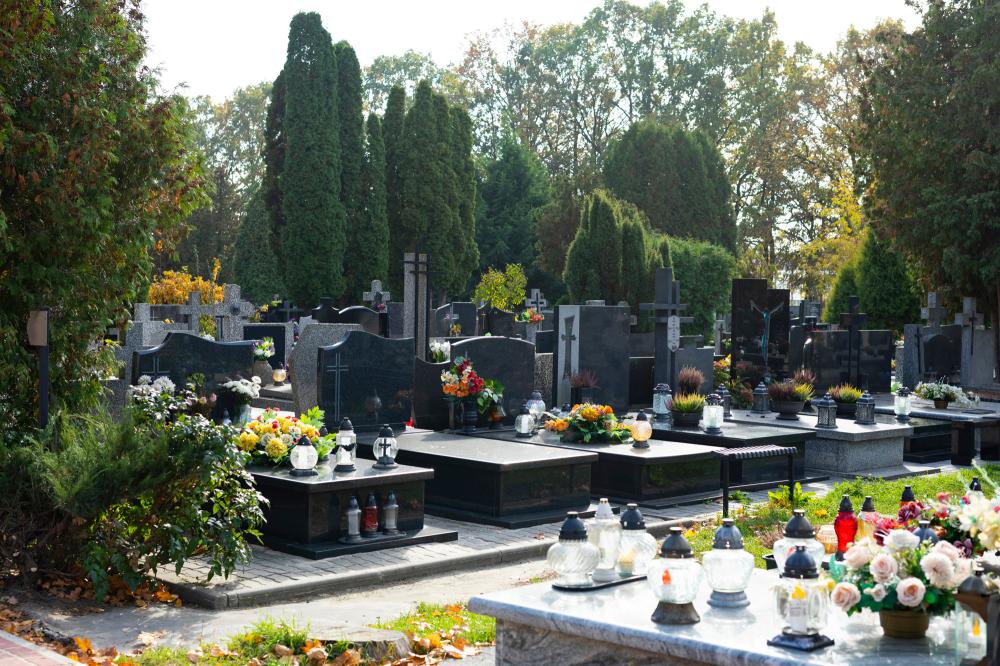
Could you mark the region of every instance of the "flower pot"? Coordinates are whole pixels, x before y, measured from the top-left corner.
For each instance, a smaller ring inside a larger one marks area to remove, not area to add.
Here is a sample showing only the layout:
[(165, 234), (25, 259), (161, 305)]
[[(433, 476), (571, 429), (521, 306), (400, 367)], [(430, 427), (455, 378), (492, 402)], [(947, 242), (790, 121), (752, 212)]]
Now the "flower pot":
[(778, 413), (777, 420), (798, 420), (798, 415), (804, 407), (804, 401), (772, 401), (771, 406), (772, 410)]
[(702, 417), (703, 410), (699, 410), (696, 412), (680, 412), (671, 410), (673, 427), (697, 427)]
[(463, 432), (466, 434), (471, 434), (476, 432), (478, 419), (478, 407), (476, 398), (473, 396), (463, 400), (462, 405), (463, 409), (462, 416)]
[(934, 408), (939, 409), (947, 409), (950, 401), (944, 400), (934, 400), (933, 402)]
[(251, 420), (251, 405), (248, 403), (237, 405), (235, 410), (236, 412), (235, 416), (231, 419), (233, 425), (239, 426), (243, 426)]
[(844, 418), (855, 418), (856, 414), (857, 402), (837, 402), (837, 416)]
[(929, 626), (929, 614), (917, 611), (879, 610), (880, 623), (885, 636), (902, 639), (919, 639), (924, 637)]

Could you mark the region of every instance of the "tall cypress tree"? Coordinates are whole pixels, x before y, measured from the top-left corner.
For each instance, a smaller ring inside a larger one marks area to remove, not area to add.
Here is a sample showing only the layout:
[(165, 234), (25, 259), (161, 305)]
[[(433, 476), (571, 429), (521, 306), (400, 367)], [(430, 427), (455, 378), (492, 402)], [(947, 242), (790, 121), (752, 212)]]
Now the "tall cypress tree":
[(868, 327), (875, 329), (888, 328), (900, 333), (905, 324), (916, 320), (920, 312), (920, 294), (919, 287), (904, 257), (893, 245), (892, 241), (881, 236), (873, 227), (869, 225), (857, 259), (857, 287), (861, 309), (869, 314)]
[(233, 253), (233, 272), (236, 282), (241, 285), (243, 297), (255, 303), (266, 303), (273, 295), (282, 293), (281, 280), (281, 273), (271, 245), (271, 226), (262, 191), (258, 190), (251, 198), (242, 221), (237, 232)]
[(572, 301), (578, 302), (589, 299), (603, 299), (613, 303), (623, 298), (624, 290), (622, 281), (622, 211), (619, 202), (605, 190), (596, 190), (589, 197), (584, 209), (579, 230), (569, 249), (564, 277)]
[(428, 247), (436, 272), (432, 285), (443, 298), (448, 293), (455, 293), (464, 288), (468, 276), (461, 275), (460, 266), (463, 262), (466, 244), (459, 215), (459, 184), (452, 149), (452, 129), (450, 108), (446, 98), (441, 94), (433, 93), (433, 109), (436, 128), (436, 143), (428, 151), (437, 165), (436, 172), (440, 178), (433, 185), (435, 192), (435, 214), (428, 219), (427, 233), (422, 244)]
[(365, 259), (365, 271), (374, 279), (386, 280), (388, 276), (389, 230), (386, 213), (385, 160), (385, 149), (381, 124), (378, 114), (370, 113), (367, 120), (367, 155), (362, 171), (362, 182), (365, 195), (364, 217), (365, 227), (363, 233), (359, 234), (355, 251)]
[(472, 155), (473, 136), (471, 119), (465, 109), (458, 107), (451, 107), (451, 163), (453, 167), (458, 199), (458, 214), (462, 244), (462, 254), (457, 260), (459, 291), (464, 292), (463, 286), (467, 284), (478, 266), (480, 253), (477, 241), (476, 220), (475, 212), (477, 199), (476, 182), (476, 170)]
[(346, 231), (347, 249), (344, 260), (346, 287), (343, 299), (348, 304), (357, 303), (372, 277), (368, 264), (368, 258), (357, 251), (359, 240), (366, 232), (364, 211), (365, 201), (362, 180), (362, 168), (364, 161), (364, 138), (361, 71), (354, 49), (344, 40), (334, 46), (338, 77), (338, 108), (341, 167), (341, 179), (340, 198), (346, 214)]
[(281, 257), (280, 249), (284, 220), (282, 204), (281, 181), (285, 166), (285, 137), (283, 129), (285, 102), (284, 72), (276, 78), (272, 87), (270, 103), (267, 114), (265, 126), (264, 153), (265, 170), (261, 192), (271, 231), (270, 241), (275, 257)]
[[(400, 180), (401, 192), (398, 224), (390, 229), (391, 248), (399, 252), (397, 260), (390, 256), (390, 275), (394, 274), (392, 261), (401, 262), (403, 252), (412, 252), (419, 240), (422, 252), (429, 251), (434, 240), (428, 237), (435, 232), (435, 221), (447, 221), (447, 208), (441, 184), (448, 175), (442, 172), (443, 163), (440, 157), (440, 141), (439, 124), (436, 117), (434, 95), (428, 81), (421, 81), (415, 92), (413, 103), (405, 117), (404, 128), (399, 147), (397, 172)], [(439, 285), (448, 277), (446, 272), (439, 271), (434, 282)], [(436, 255), (433, 259), (436, 268), (441, 269), (442, 262)]]
[(285, 167), (281, 183), (282, 205), (285, 221), (282, 237), (282, 258), (285, 269), (285, 285), (292, 300), (301, 306), (314, 305), (323, 295), (337, 299), (344, 293), (345, 212), (340, 200), (341, 175), (337, 94), (338, 84), (337, 65), (330, 36), (323, 27), (318, 13), (301, 13), (292, 18), (286, 62), (284, 67), (285, 107), (284, 113)]
[(402, 293), (402, 256), (405, 250), (402, 216), (402, 180), (400, 170), (400, 158), (406, 110), (406, 95), (403, 87), (395, 86), (391, 89), (388, 99), (383, 124), (383, 136), (385, 148), (386, 173), (385, 177), (386, 199), (386, 211), (389, 228), (389, 288), (396, 293)]

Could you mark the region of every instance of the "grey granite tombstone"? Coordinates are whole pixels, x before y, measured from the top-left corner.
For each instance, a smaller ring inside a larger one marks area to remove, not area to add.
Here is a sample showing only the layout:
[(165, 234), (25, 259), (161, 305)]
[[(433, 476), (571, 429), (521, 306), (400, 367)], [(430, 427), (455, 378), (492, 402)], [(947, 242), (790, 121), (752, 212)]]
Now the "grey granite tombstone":
[(512, 423), (521, 406), (530, 396), (535, 387), (535, 349), (533, 344), (521, 339), (496, 336), (487, 336), (467, 339), (452, 344), (451, 355), (453, 360), (459, 357), (466, 357), (472, 361), (475, 371), (484, 379), (495, 379), (504, 385), (504, 408), (507, 414), (505, 422)]
[(268, 361), (273, 368), (288, 363), (288, 359), (294, 344), (294, 322), (275, 323), (244, 323), (243, 328), (244, 339), (253, 340), (261, 340), (266, 337), (273, 338), (275, 354)]
[(785, 289), (769, 289), (765, 279), (737, 279), (732, 281), (732, 322), (731, 326), (733, 362), (748, 361), (759, 367), (763, 366), (766, 353), (768, 370), (773, 374), (787, 371), (787, 359), (789, 343), (789, 291)]
[(396, 338), (405, 337), (404, 328), (404, 303), (390, 301), (387, 305), (388, 333), (390, 338)]
[(470, 302), (453, 302), (437, 308), (434, 313), (432, 324), (432, 337), (452, 337), (451, 327), (456, 324), (460, 327), (459, 336), (477, 336), (477, 314), (475, 304)]
[[(698, 391), (708, 393), (714, 389), (713, 380), (714, 347), (698, 346), (696, 341), (686, 341), (676, 353), (677, 363), (677, 368), (692, 367), (702, 372), (704, 380)], [(682, 340), (688, 337), (683, 335)], [(650, 396), (652, 387), (650, 387)]]
[(556, 401), (559, 405), (570, 402), (570, 380), (573, 375), (583, 370), (592, 371), (596, 376), (598, 388), (592, 391), (595, 400), (610, 405), (617, 411), (627, 411), (629, 394), (629, 331), (631, 314), (629, 308), (616, 306), (561, 305), (556, 307), (555, 314), (558, 335), (555, 341), (554, 364), (554, 389)]
[(553, 385), (553, 353), (538, 353), (536, 345), (535, 364), (535, 377), (534, 381), (535, 389), (540, 392), (548, 408), (552, 408), (550, 401)]
[(381, 280), (376, 279), (371, 281), (369, 290), (362, 293), (362, 298), (364, 302), (370, 304), (371, 308), (377, 311), (381, 310), (390, 300), (391, 296), (390, 291), (384, 290)]
[(388, 424), (400, 433), (413, 414), (411, 401), (414, 371), (413, 341), (408, 339), (389, 339), (362, 331), (350, 331), (340, 342), (319, 348), (318, 386), (319, 406), (324, 410), (327, 427), (332, 430), (338, 428), (342, 418), (349, 418), (358, 432), (378, 432), (381, 425)]
[(318, 404), (317, 381), (318, 353), (319, 348), (337, 343), (345, 337), (349, 332), (362, 330), (358, 324), (335, 324), (313, 323), (300, 331), (299, 338), (291, 352), (289, 365), (291, 373), (293, 409), (296, 414), (302, 413)]
[(997, 382), (994, 374), (995, 364), (994, 331), (983, 328), (984, 318), (976, 309), (976, 299), (972, 297), (964, 297), (962, 311), (955, 315), (954, 324), (961, 327), (961, 382), (963, 386), (996, 390)]
[(239, 341), (244, 339), (242, 331), (244, 319), (252, 314), (254, 310), (253, 305), (247, 301), (241, 299), (241, 290), (239, 285), (233, 284), (225, 284), (223, 288), (224, 292), (223, 300), (218, 303), (201, 304), (201, 292), (190, 292), (188, 303), (179, 308), (180, 314), (185, 317), (188, 323), (189, 331), (197, 333), (200, 329), (200, 317), (204, 315), (212, 317), (216, 323), (216, 338), (222, 341)]
[(429, 328), (430, 290), (428, 270), (429, 260), (428, 254), (408, 252), (404, 254), (404, 299), (403, 324), (402, 335), (415, 338), (415, 353), (418, 358), (426, 358)]

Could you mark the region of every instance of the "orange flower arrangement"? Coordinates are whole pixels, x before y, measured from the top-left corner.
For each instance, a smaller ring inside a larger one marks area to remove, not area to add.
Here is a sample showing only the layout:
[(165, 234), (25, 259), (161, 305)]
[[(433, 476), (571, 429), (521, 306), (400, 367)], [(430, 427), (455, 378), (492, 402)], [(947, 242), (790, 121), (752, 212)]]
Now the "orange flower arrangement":
[(630, 434), (628, 427), (618, 421), (611, 406), (583, 403), (574, 406), (566, 418), (550, 420), (544, 427), (548, 430), (564, 434), (562, 438), (587, 443), (594, 441), (600, 441), (616, 443), (622, 443)]

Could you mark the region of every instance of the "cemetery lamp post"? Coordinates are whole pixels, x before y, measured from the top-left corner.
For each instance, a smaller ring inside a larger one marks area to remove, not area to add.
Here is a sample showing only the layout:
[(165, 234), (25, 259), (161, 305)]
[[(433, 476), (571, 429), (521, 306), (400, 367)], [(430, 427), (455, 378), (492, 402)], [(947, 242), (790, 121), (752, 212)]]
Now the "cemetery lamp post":
[(335, 464), (334, 471), (339, 473), (352, 472), (356, 470), (355, 462), (357, 439), (352, 423), (348, 417), (342, 419), (336, 439), (337, 448), (335, 454)]
[(893, 404), (896, 420), (902, 423), (908, 422), (910, 418), (910, 414), (912, 410), (912, 403), (911, 390), (905, 386), (901, 386), (897, 391), (894, 397), (894, 404)]
[(30, 311), (27, 326), (28, 343), (31, 347), (37, 350), (39, 357), (39, 420), (40, 428), (44, 429), (47, 425), (48, 419), (50, 388), (49, 367), (49, 308)]
[(856, 401), (856, 407), (855, 422), (860, 425), (875, 425), (875, 401), (868, 391), (864, 391), (863, 395)]
[(291, 476), (311, 476), (319, 474), (315, 469), (318, 460), (318, 453), (308, 436), (302, 435), (297, 441), (290, 453), (290, 462), (293, 468), (291, 472)]
[(754, 413), (763, 415), (769, 413), (769, 397), (767, 388), (762, 380), (753, 391), (752, 406), (752, 410)]
[(670, 387), (665, 383), (660, 383), (655, 386), (653, 394), (653, 412), (656, 423), (662, 424), (670, 422), (670, 409), (672, 401), (672, 396)]
[(388, 469), (395, 468), (397, 465), (395, 458), (398, 452), (398, 443), (391, 428), (388, 424), (384, 424), (373, 444), (373, 451), (378, 457), (377, 461), (372, 467), (376, 469)]
[(640, 410), (630, 427), (631, 435), (633, 439), (633, 448), (640, 449), (648, 449), (649, 445), (648, 441), (652, 434), (652, 427), (644, 411)]
[(722, 434), (722, 427), (724, 420), (724, 408), (722, 404), (722, 400), (718, 394), (713, 393), (708, 395), (705, 400), (705, 405), (703, 409), (703, 420), (705, 428), (705, 433), (711, 435), (718, 435)]
[(648, 584), (659, 603), (651, 617), (652, 621), (659, 624), (679, 625), (699, 623), (700, 617), (692, 604), (700, 585), (703, 573), (701, 565), (695, 559), (690, 545), (683, 535), (683, 527), (674, 526), (660, 548), (660, 558), (650, 563), (647, 578)]
[(731, 409), (732, 403), (732, 393), (722, 384), (720, 384), (715, 392), (721, 397), (724, 410), (724, 419), (729, 421), (732, 417)]
[(811, 401), (813, 406), (817, 412), (817, 420), (816, 427), (823, 429), (835, 429), (838, 427), (837, 422), (837, 404), (832, 398), (831, 393), (826, 393), (821, 399)]
[(703, 565), (708, 583), (713, 591), (708, 601), (710, 606), (725, 608), (742, 608), (750, 603), (745, 591), (749, 583), (754, 567), (754, 556), (744, 549), (742, 537), (732, 518), (723, 518), (722, 525), (715, 534), (712, 549), (703, 556)]

